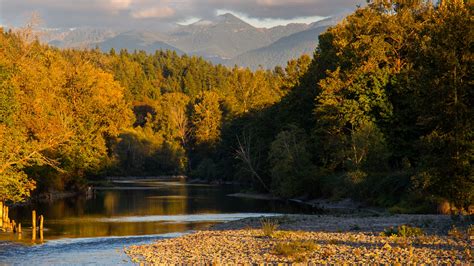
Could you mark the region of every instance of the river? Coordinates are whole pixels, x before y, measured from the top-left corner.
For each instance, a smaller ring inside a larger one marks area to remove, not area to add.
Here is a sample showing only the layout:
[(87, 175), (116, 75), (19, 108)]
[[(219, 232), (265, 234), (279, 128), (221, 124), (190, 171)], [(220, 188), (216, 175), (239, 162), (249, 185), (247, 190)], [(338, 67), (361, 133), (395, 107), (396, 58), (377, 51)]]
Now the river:
[[(107, 265), (132, 264), (122, 249), (131, 245), (151, 243), (161, 238), (174, 237), (211, 226), (212, 224), (250, 217), (270, 216), (285, 213), (293, 213), (305, 211), (298, 206), (283, 202), (231, 197), (227, 195), (238, 191), (232, 186), (219, 186), (195, 184), (187, 184), (183, 181), (133, 180), (121, 180), (108, 187), (97, 187), (91, 197), (70, 198), (48, 202), (40, 202), (33, 205), (18, 207), (11, 210), (10, 217), (21, 223), (24, 229), (21, 236), (0, 232), (0, 265), (79, 265), (94, 264)], [(31, 241), (31, 212), (34, 209), (45, 217), (44, 241)]]

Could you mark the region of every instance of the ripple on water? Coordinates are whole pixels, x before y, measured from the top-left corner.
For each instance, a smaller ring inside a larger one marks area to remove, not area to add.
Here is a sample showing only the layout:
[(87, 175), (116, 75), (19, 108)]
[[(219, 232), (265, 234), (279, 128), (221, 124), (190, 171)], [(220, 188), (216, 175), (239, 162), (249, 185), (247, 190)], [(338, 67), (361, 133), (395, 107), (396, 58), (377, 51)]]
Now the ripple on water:
[(0, 265), (8, 265), (12, 264), (17, 265), (79, 265), (96, 264), (105, 265), (131, 264), (123, 250), (124, 247), (132, 245), (139, 245), (151, 243), (159, 239), (177, 237), (187, 233), (169, 233), (165, 234), (140, 236), (115, 237), (83, 238), (53, 240), (40, 245), (26, 245), (10, 242), (0, 242)]

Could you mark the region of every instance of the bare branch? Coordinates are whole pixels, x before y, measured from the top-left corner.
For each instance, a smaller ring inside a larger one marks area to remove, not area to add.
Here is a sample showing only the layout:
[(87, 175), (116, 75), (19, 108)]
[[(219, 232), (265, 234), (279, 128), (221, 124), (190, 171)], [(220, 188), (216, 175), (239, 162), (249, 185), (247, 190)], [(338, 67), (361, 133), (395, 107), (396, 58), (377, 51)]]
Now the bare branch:
[(251, 150), (251, 135), (249, 134), (248, 138), (246, 137), (244, 132), (243, 137), (243, 144), (242, 142), (238, 136), (237, 137), (238, 147), (236, 151), (236, 157), (243, 162), (245, 166), (247, 171), (251, 173), (251, 175), (259, 181), (262, 185), (266, 191), (270, 191), (270, 190), (256, 170), (254, 166), (255, 164), (256, 158), (253, 158), (253, 156)]

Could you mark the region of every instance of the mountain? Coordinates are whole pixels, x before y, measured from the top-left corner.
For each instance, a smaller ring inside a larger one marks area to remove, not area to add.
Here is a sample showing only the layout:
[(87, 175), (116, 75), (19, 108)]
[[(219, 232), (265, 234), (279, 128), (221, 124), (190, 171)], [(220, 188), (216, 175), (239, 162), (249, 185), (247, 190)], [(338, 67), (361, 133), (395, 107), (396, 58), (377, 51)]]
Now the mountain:
[(276, 66), (284, 66), (290, 60), (298, 57), (304, 54), (312, 55), (314, 52), (318, 44), (318, 36), (325, 31), (331, 26), (336, 24), (346, 16), (341, 14), (342, 15), (331, 17), (305, 26), (305, 30), (299, 31), (288, 36), (279, 39), (269, 45), (245, 52), (231, 59), (224, 62), (225, 65), (230, 66), (238, 65), (241, 66), (245, 66), (255, 70), (260, 67), (267, 68), (272, 68)]
[(152, 32), (145, 31), (141, 32), (133, 31), (128, 31), (117, 35), (98, 44), (99, 48), (103, 51), (108, 52), (112, 48), (118, 51), (122, 49), (126, 49), (131, 52), (135, 50), (142, 50), (148, 53), (155, 53), (156, 50), (171, 50), (175, 51), (179, 54), (185, 54), (182, 50), (170, 45), (164, 41), (167, 38), (161, 34)]
[(281, 38), (307, 29), (311, 25), (303, 24), (290, 24), (286, 26), (278, 26), (270, 29), (254, 27), (229, 13), (218, 16), (212, 20), (202, 20), (186, 26), (182, 26), (170, 33), (169, 43), (189, 53), (199, 55), (216, 60), (221, 59), (228, 60), (248, 51), (269, 45)]
[(219, 15), (214, 20), (202, 20), (187, 26), (182, 26), (174, 31), (169, 33), (170, 38), (169, 43), (178, 48), (192, 54), (198, 54), (207, 57), (217, 56), (225, 59), (230, 58), (249, 50), (269, 44), (271, 41), (262, 29), (258, 29), (230, 14)]
[(143, 50), (149, 53), (153, 53), (157, 50), (172, 50), (180, 54), (187, 54), (201, 56), (213, 62), (229, 66), (238, 65), (255, 69), (261, 66), (265, 68), (273, 68), (277, 65), (285, 65), (287, 61), (305, 54), (312, 54), (317, 45), (318, 35), (329, 27), (339, 22), (347, 14), (343, 13), (311, 24), (296, 23), (270, 28), (257, 28), (230, 14), (223, 14), (207, 20), (201, 20), (189, 25), (179, 25), (165, 33), (158, 30), (142, 30), (116, 31), (104, 29), (80, 28), (75, 29), (53, 30), (49, 32), (50, 37), (43, 39), (48, 43), (60, 47), (71, 47), (92, 48), (96, 46), (107, 52), (113, 47), (117, 50), (126, 49), (130, 51)]
[(249, 51), (235, 57), (230, 60), (225, 61), (224, 65), (232, 66), (236, 65), (248, 67), (255, 70), (260, 67), (267, 68), (272, 68), (279, 65), (284, 66), (290, 59), (297, 58), (303, 54), (307, 54), (312, 55), (318, 44), (318, 38), (319, 34), (325, 31), (328, 28), (324, 26), (318, 28), (302, 31), (280, 39), (270, 45), (264, 47)]
[(104, 41), (117, 35), (116, 31), (110, 29), (100, 28), (95, 28), (86, 27), (82, 28), (54, 29), (47, 29), (43, 31), (40, 38), (42, 41), (54, 46), (62, 48), (92, 48), (99, 43)]

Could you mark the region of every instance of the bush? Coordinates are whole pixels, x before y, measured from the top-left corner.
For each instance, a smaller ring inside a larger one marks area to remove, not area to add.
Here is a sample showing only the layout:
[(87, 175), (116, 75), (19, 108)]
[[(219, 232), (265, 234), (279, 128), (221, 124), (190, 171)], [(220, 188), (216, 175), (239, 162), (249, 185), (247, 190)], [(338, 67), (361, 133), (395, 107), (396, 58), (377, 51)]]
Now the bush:
[(275, 253), (283, 256), (290, 257), (294, 258), (296, 262), (301, 262), (305, 260), (306, 259), (306, 255), (307, 253), (312, 251), (317, 250), (317, 246), (314, 242), (308, 241), (291, 241), (293, 242), (281, 243), (277, 244), (275, 247)]
[(393, 236), (404, 237), (408, 237), (423, 236), (424, 234), (423, 230), (421, 228), (409, 226), (410, 225), (401, 225), (396, 228), (392, 227), (386, 229), (380, 234), (383, 236), (388, 236), (386, 237)]
[(215, 163), (212, 159), (208, 158), (204, 158), (199, 164), (197, 168), (193, 171), (192, 176), (205, 179), (208, 180), (213, 180), (217, 179), (218, 175), (217, 174), (217, 167)]
[(264, 236), (268, 237), (272, 237), (278, 227), (279, 226), (277, 221), (272, 219), (262, 219), (261, 221), (262, 231)]

